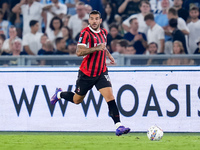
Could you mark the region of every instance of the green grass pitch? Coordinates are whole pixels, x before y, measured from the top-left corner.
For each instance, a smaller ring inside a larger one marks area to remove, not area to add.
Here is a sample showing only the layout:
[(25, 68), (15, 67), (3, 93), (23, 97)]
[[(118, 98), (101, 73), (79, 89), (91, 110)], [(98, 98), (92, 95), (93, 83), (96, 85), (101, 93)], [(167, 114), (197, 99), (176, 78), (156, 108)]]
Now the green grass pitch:
[(68, 132), (0, 132), (0, 150), (200, 150), (200, 133), (165, 133), (161, 141), (151, 141), (147, 139), (146, 133), (131, 133), (119, 137), (115, 136), (115, 133), (98, 133)]

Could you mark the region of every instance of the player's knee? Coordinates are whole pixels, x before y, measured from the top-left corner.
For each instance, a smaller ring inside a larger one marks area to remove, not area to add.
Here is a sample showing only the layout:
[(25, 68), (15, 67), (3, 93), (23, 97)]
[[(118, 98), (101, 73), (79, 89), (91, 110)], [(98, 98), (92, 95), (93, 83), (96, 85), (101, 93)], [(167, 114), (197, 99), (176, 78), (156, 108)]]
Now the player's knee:
[(79, 104), (84, 100), (82, 99), (75, 99), (77, 100), (73, 100), (75, 104)]

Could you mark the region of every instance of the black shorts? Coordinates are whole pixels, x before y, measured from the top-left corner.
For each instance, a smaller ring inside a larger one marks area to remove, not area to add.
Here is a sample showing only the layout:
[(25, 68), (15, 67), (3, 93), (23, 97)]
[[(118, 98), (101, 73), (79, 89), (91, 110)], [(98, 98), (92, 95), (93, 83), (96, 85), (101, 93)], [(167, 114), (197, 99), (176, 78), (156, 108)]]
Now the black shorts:
[(77, 94), (82, 96), (87, 94), (88, 91), (95, 85), (95, 86), (97, 90), (107, 87), (111, 87), (111, 84), (110, 79), (108, 75), (108, 71), (106, 71), (99, 76), (97, 77), (90, 77), (84, 74), (83, 72), (79, 70), (78, 78), (76, 82), (76, 86), (75, 93), (77, 93)]

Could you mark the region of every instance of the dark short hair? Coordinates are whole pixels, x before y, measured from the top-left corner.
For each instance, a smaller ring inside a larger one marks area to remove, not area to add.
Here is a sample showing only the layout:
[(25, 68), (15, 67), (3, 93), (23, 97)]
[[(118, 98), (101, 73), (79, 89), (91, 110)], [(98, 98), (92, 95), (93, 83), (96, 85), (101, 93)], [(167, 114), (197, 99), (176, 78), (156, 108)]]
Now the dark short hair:
[(61, 42), (61, 40), (65, 39), (62, 37), (58, 37), (57, 39), (56, 37), (55, 43), (56, 45)]
[(30, 28), (31, 27), (38, 23), (38, 21), (36, 20), (31, 20), (29, 24)]
[(144, 3), (150, 6), (151, 8), (151, 5), (149, 1), (147, 0), (141, 0), (140, 5), (139, 3), (139, 7), (141, 7), (143, 3)]
[(51, 30), (55, 30), (54, 26), (53, 25), (53, 21), (55, 20), (59, 20), (60, 24), (59, 30), (60, 29), (61, 29), (63, 25), (63, 23), (61, 19), (59, 17), (55, 16), (56, 17), (53, 17), (51, 21), (49, 26)]
[(178, 25), (177, 20), (178, 19), (173, 18), (169, 20), (169, 25), (170, 27), (177, 28), (177, 23)]
[(118, 31), (118, 25), (114, 23), (111, 23), (109, 26), (109, 30), (113, 29), (111, 28), (116, 28)]
[(147, 21), (145, 20), (150, 20), (154, 21), (154, 17), (153, 13), (147, 13), (149, 14), (145, 15), (144, 20)]
[(191, 5), (190, 10), (188, 11), (190, 11), (194, 10), (199, 11), (199, 8), (195, 5)]
[(148, 44), (148, 47), (153, 44), (155, 44), (158, 49), (158, 44), (156, 42), (152, 42)]
[(73, 38), (72, 37), (72, 33), (71, 29), (67, 26), (63, 26), (62, 28), (64, 28), (68, 30), (69, 35), (69, 39)]
[(9, 28), (9, 29), (14, 28), (16, 29), (17, 28), (13, 25), (12, 24)]
[(118, 43), (121, 47), (125, 47), (126, 48), (129, 44), (129, 42), (127, 40), (123, 39), (121, 40), (119, 40)]
[(101, 13), (99, 11), (95, 10), (91, 11), (89, 14), (89, 18), (90, 16), (90, 15), (94, 14), (98, 14), (100, 17), (101, 19)]
[(0, 34), (0, 40), (1, 38), (4, 42), (6, 39), (6, 38), (5, 34)]
[(179, 15), (178, 14), (177, 10), (173, 7), (171, 7), (170, 9), (169, 7), (168, 13), (170, 13), (174, 15), (175, 16)]
[(131, 24), (133, 20), (134, 20), (138, 19), (135, 17), (133, 19), (132, 17), (129, 21), (129, 24)]
[(84, 22), (88, 24), (89, 24), (88, 19), (84, 19), (83, 22)]

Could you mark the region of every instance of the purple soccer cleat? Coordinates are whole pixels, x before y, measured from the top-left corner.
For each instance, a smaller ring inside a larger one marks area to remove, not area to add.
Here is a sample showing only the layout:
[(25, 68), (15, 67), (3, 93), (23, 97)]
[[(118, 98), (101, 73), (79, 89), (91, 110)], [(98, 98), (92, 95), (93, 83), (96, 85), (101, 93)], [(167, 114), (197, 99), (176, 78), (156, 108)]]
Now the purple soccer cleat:
[(57, 93), (62, 91), (62, 89), (60, 88), (56, 88), (55, 94), (52, 96), (50, 101), (52, 105), (56, 105), (54, 104), (59, 100), (61, 99), (58, 99), (57, 94)]
[(117, 136), (121, 136), (122, 134), (126, 134), (130, 132), (130, 128), (126, 128), (123, 126), (119, 126), (116, 130), (116, 134)]

